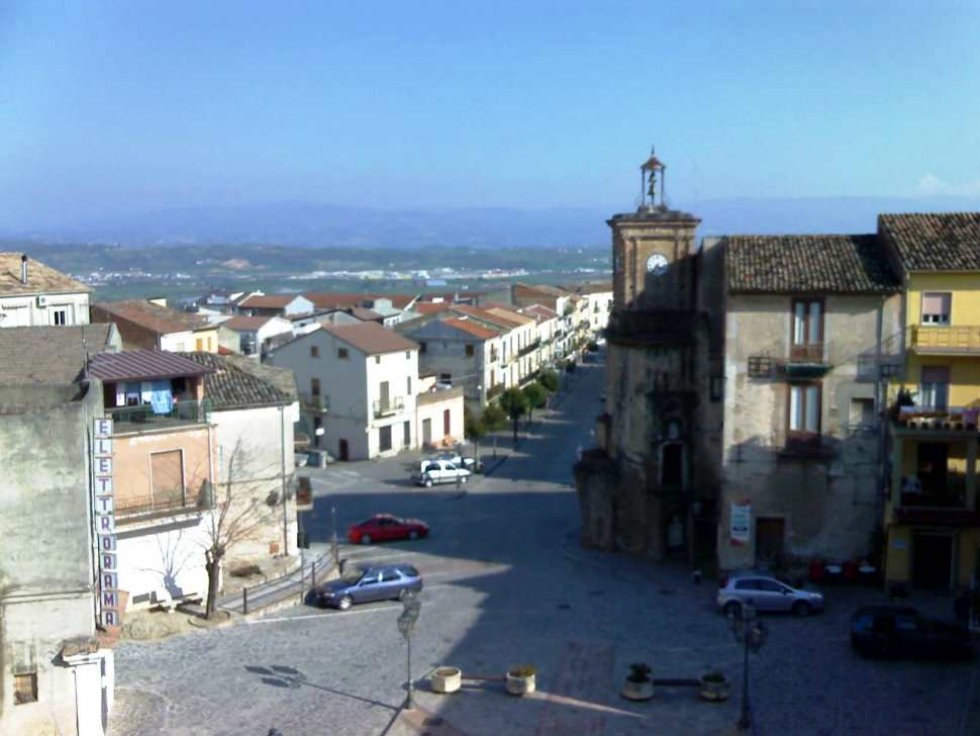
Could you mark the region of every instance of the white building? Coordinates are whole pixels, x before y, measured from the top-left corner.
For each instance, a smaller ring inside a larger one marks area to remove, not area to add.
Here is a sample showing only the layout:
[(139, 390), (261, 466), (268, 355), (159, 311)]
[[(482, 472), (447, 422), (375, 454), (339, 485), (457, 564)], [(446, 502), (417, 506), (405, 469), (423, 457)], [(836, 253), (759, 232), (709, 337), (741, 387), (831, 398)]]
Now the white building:
[(29, 259), (27, 255), (5, 252), (0, 254), (0, 328), (39, 326), (61, 326), (84, 325), (89, 324), (89, 287), (40, 262)]
[(258, 356), (277, 338), (283, 339), (293, 335), (293, 325), (289, 320), (278, 317), (260, 316), (253, 317), (237, 315), (219, 323), (219, 345), (233, 352), (248, 355)]
[(321, 447), (340, 460), (354, 460), (393, 455), (401, 450), (418, 447), (416, 423), (416, 399), (419, 389), (418, 366), (418, 344), (373, 322), (359, 324), (327, 326), (296, 338), (272, 351), (268, 363), (293, 370), (304, 409), (304, 423), (313, 438), (314, 447)]

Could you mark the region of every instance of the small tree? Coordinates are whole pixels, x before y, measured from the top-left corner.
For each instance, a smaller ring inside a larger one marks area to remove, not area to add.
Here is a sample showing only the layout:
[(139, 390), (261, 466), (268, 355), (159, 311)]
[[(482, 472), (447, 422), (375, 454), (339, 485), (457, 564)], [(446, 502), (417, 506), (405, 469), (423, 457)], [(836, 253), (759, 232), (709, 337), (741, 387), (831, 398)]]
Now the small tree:
[(488, 429), (485, 424), (482, 417), (476, 416), (467, 405), (464, 408), (464, 430), (466, 437), (474, 442), (475, 468), (479, 470), (479, 442), (487, 433)]
[(556, 371), (552, 369), (544, 369), (539, 373), (538, 382), (550, 393), (554, 393), (559, 388), (559, 377)]
[(547, 401), (548, 392), (537, 380), (524, 388), (523, 393), (527, 400), (529, 421), (533, 418), (533, 409), (544, 407)]
[(221, 574), (221, 564), (228, 553), (236, 544), (254, 537), (261, 527), (267, 523), (278, 504), (287, 502), (273, 492), (264, 500), (254, 497), (236, 500), (236, 483), (241, 483), (246, 474), (247, 460), (240, 441), (232, 452), (228, 463), (226, 477), (215, 489), (207, 488), (203, 494), (202, 505), (211, 506), (207, 521), (205, 547), (205, 567), (208, 579), (208, 588), (205, 612), (205, 617), (211, 619), (216, 612), (216, 603)]
[(516, 446), (518, 437), (518, 421), (527, 411), (529, 407), (527, 398), (523, 392), (517, 387), (511, 387), (504, 391), (499, 400), (501, 407), (507, 416), (513, 423), (513, 441)]

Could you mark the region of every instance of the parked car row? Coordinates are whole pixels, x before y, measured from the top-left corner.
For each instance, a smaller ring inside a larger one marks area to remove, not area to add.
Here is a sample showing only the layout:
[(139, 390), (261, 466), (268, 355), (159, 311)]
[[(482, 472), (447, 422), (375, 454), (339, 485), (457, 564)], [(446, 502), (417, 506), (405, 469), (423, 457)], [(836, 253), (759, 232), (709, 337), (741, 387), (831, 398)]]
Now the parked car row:
[[(908, 606), (879, 605), (861, 607), (851, 616), (849, 633), (852, 648), (861, 655), (871, 657), (902, 657), (932, 659), (968, 659), (976, 655), (976, 649), (966, 626), (929, 617)], [(739, 617), (750, 605), (758, 612), (786, 612), (801, 616), (825, 609), (823, 593), (806, 587), (794, 587), (771, 575), (753, 571), (737, 571), (721, 579), (716, 599), (717, 607), (728, 617)]]

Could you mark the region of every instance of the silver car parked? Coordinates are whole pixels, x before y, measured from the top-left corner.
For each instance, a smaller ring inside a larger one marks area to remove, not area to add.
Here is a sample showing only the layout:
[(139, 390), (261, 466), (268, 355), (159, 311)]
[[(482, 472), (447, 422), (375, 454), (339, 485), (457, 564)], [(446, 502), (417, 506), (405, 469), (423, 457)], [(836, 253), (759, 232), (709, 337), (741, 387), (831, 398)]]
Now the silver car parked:
[(730, 616), (740, 615), (743, 604), (750, 603), (758, 611), (772, 611), (791, 612), (799, 616), (809, 615), (813, 611), (822, 611), (824, 607), (824, 598), (820, 592), (792, 587), (770, 575), (751, 572), (739, 572), (730, 574), (719, 589), (717, 596), (717, 605), (722, 612)]

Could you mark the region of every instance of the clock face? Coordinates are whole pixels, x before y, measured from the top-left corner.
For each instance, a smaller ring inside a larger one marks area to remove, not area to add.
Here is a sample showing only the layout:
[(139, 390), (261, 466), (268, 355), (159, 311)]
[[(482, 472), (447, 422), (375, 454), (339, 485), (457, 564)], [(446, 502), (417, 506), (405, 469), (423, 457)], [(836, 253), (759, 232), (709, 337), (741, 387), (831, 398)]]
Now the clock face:
[(648, 258), (646, 266), (647, 272), (655, 276), (658, 276), (664, 273), (667, 269), (668, 265), (668, 261), (666, 257), (659, 253), (655, 253)]

